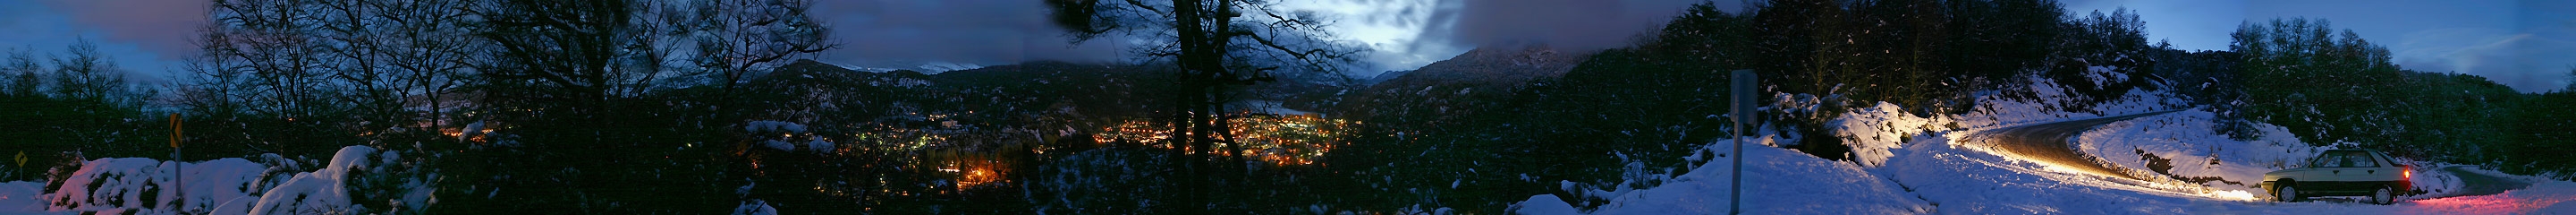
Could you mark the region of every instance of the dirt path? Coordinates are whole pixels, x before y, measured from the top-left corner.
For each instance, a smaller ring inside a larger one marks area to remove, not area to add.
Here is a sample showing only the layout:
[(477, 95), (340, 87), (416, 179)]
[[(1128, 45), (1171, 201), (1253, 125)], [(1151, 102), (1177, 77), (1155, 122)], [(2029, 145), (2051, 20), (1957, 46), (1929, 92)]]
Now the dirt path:
[(2131, 175), (2096, 157), (2087, 155), (2076, 149), (2069, 140), (2079, 134), (2104, 124), (2142, 117), (2174, 112), (2176, 111), (2159, 111), (2138, 114), (2021, 126), (1982, 132), (1977, 135), (1983, 141), (1976, 141), (2017, 157), (2031, 159), (2105, 176), (2112, 176), (2133, 179), (2142, 179), (2138, 176)]

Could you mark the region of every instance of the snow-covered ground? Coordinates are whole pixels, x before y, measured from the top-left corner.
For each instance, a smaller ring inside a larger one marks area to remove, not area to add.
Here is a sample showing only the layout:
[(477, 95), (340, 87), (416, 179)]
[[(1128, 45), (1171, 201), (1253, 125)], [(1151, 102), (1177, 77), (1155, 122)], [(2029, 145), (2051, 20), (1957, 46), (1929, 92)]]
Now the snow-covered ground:
[[(0, 213), (11, 214), (183, 214), (273, 214), (330, 214), (364, 210), (352, 202), (349, 184), (358, 179), (360, 172), (381, 172), (386, 170), (375, 164), (394, 159), (395, 154), (363, 146), (343, 147), (326, 165), (309, 172), (301, 171), (301, 162), (274, 156), (265, 157), (263, 162), (234, 158), (182, 163), (140, 158), (103, 158), (85, 162), (54, 190), (46, 191), (47, 182), (20, 181), (0, 183)], [(419, 183), (411, 183), (405, 188), (394, 188), (408, 192), (394, 205), (421, 206), (435, 202)]]
[[(2303, 160), (2322, 148), (2309, 147), (2278, 126), (2255, 124), (2265, 138), (2241, 142), (2216, 133), (2216, 114), (2184, 106), (2184, 101), (2162, 92), (2138, 90), (2081, 110), (2057, 105), (2073, 100), (2052, 82), (2032, 81), (2022, 97), (1983, 92), (1978, 109), (1966, 114), (1922, 117), (1904, 113), (1896, 105), (1884, 103), (1854, 109), (1825, 125), (1854, 148), (1853, 162), (1832, 161), (1776, 147), (1748, 147), (1746, 153), (1744, 207), (1747, 214), (2576, 214), (2576, 183), (2482, 171), (2475, 172), (2529, 182), (2532, 186), (2495, 195), (2446, 197), (2462, 188), (2460, 177), (2438, 170), (2443, 164), (2420, 163), (2416, 173), (2417, 188), (2432, 192), (2392, 205), (2363, 204), (2337, 197), (2294, 203), (2273, 202), (2256, 185), (2262, 173), (2283, 168), (2290, 161)], [(1719, 214), (1728, 210), (1729, 158), (1716, 157), (1684, 174), (1663, 180), (1660, 186), (1637, 189), (1614, 186), (1609, 190), (1568, 186), (1577, 193), (1610, 201), (1586, 211), (1555, 195), (1537, 195), (1514, 205), (1513, 211), (1522, 214)], [(2161, 158), (2165, 174), (2195, 179), (2198, 183), (2159, 177), (2145, 180), (2101, 176), (1990, 152), (1971, 137), (1978, 132), (2015, 126), (2088, 119), (2177, 109), (2181, 111), (2105, 124), (2072, 139), (2079, 149), (2123, 168), (2151, 173), (2150, 164)], [(1724, 153), (1731, 144), (1721, 141), (1706, 148)], [(1782, 98), (1809, 98), (1814, 96), (1793, 95)], [(1766, 132), (1760, 139), (1778, 138)]]
[[(1791, 150), (1748, 143), (1745, 149), (1746, 159), (1744, 184), (1764, 189), (1747, 189), (1743, 194), (1750, 199), (1742, 210), (1749, 214), (1898, 214), (1931, 212), (1932, 206), (1907, 194), (1905, 189), (1863, 171), (1861, 167), (1850, 163), (1825, 160)], [(1610, 203), (1601, 206), (1593, 213), (1610, 214), (1724, 214), (1728, 209), (1727, 195), (1729, 191), (1731, 157), (1714, 157), (1707, 163), (1652, 189), (1612, 191)], [(1549, 214), (1575, 214), (1576, 209), (1553, 195), (1537, 195), (1517, 206), (1519, 212)], [(1757, 186), (1765, 184), (1799, 184), (1805, 186)], [(1730, 144), (1718, 144), (1725, 151), (1731, 151)]]

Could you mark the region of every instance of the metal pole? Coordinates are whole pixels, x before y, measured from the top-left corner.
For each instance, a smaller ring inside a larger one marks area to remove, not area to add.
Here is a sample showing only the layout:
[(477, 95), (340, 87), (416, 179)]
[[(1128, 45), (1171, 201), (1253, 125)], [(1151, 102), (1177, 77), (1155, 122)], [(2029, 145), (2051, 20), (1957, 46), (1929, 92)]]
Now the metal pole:
[(1728, 93), (1734, 93), (1734, 97), (1727, 103), (1734, 107), (1734, 113), (1730, 116), (1737, 120), (1734, 135), (1730, 140), (1736, 140), (1736, 148), (1734, 168), (1734, 174), (1727, 174), (1732, 177), (1726, 181), (1726, 187), (1731, 187), (1726, 195), (1726, 215), (1744, 215), (1744, 128), (1759, 121), (1759, 117), (1754, 117), (1754, 82), (1754, 70), (1736, 70), (1733, 78), (1728, 78), (1728, 83), (1734, 83)]
[(1744, 139), (1746, 128), (1751, 120), (1758, 120), (1753, 113), (1754, 105), (1753, 94), (1755, 82), (1755, 75), (1752, 70), (1734, 70), (1731, 76), (1731, 117), (1735, 124), (1732, 135), (1734, 144), (1732, 155), (1732, 170), (1730, 182), (1729, 209), (1728, 214), (1741, 214), (1741, 194), (1744, 188), (1742, 184), (1742, 170), (1744, 159), (1747, 155), (1743, 153)]
[(177, 198), (171, 201), (176, 205), (177, 211), (182, 214), (187, 213), (184, 191), (184, 160), (181, 156), (183, 155), (181, 146), (183, 136), (182, 127), (182, 120), (177, 113), (170, 114), (171, 125), (173, 129), (171, 140), (171, 145), (173, 149), (172, 161), (174, 166), (173, 183), (172, 191)]

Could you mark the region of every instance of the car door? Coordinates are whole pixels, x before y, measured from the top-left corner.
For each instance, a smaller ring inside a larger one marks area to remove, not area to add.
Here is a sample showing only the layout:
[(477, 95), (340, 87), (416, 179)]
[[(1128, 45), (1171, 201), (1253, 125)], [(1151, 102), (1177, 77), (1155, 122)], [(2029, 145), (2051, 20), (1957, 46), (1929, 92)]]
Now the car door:
[(2360, 178), (2362, 172), (2356, 167), (2367, 160), (2356, 160), (2352, 153), (2342, 152), (2330, 152), (2320, 157), (2320, 168), (2313, 172), (2318, 183), (2314, 183), (2316, 190), (2348, 190), (2355, 181)]
[(2362, 190), (2368, 190), (2367, 185), (2374, 184), (2367, 182), (2379, 181), (2383, 181), (2380, 168), (2386, 166), (2381, 163), (2377, 157), (2367, 152), (2355, 152), (2347, 154), (2347, 159), (2353, 161), (2351, 166), (2347, 167), (2343, 174), (2343, 181), (2351, 183), (2353, 189)]
[(2363, 156), (2373, 160), (2364, 172), (2363, 178), (2359, 178), (2354, 181), (2379, 182), (2383, 182), (2400, 180), (2403, 169), (2396, 165), (2395, 161), (2381, 153), (2375, 152), (2369, 152)]

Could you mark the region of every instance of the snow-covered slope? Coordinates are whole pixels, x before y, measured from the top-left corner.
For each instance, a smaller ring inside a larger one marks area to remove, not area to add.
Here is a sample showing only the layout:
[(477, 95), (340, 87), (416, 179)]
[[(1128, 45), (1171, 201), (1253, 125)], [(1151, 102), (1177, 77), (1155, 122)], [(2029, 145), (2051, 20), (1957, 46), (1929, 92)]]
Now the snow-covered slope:
[[(1905, 190), (1863, 171), (1861, 167), (1845, 162), (1830, 161), (1790, 150), (1747, 143), (1743, 184), (1761, 189), (1748, 189), (1742, 195), (1748, 197), (1742, 210), (1748, 214), (1901, 214), (1930, 212), (1931, 207), (1918, 199), (1904, 195)], [(1644, 190), (1595, 190), (1611, 194), (1611, 202), (1593, 212), (1604, 214), (1722, 214), (1727, 212), (1732, 158), (1717, 157), (1684, 175), (1667, 180), (1665, 185)], [(1524, 214), (1572, 214), (1577, 212), (1572, 206), (1552, 195), (1537, 195), (1515, 207)], [(1761, 186), (1759, 185), (1802, 184), (1824, 186)], [(1732, 151), (1729, 144), (1718, 144), (1719, 151)]]
[(2278, 126), (2261, 125), (2256, 129), (2265, 133), (2264, 138), (2250, 141), (2238, 141), (2216, 133), (2217, 123), (2215, 113), (2195, 109), (2139, 118), (2103, 125), (2076, 137), (2073, 141), (2081, 151), (2130, 170), (2146, 170), (2145, 174), (2170, 175), (2192, 183), (2222, 189), (2247, 191), (2260, 196), (2271, 195), (2258, 188), (2264, 172), (2288, 168), (2287, 164), (2303, 160), (2321, 150), (2300, 142)]

